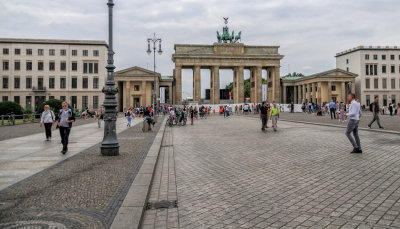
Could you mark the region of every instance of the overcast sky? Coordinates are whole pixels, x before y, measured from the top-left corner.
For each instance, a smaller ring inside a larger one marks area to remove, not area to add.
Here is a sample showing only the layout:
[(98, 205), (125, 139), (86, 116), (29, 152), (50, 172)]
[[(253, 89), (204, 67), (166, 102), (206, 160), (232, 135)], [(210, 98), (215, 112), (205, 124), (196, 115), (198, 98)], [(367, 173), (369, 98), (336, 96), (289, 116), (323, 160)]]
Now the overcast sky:
[[(360, 45), (399, 45), (400, 37), (400, 0), (394, 0), (228, 0), (114, 0), (114, 30), (115, 64), (118, 70), (133, 66), (151, 69), (153, 65), (152, 58), (146, 54), (146, 38), (152, 36), (153, 32), (163, 39), (163, 54), (157, 57), (157, 71), (164, 75), (171, 75), (174, 65), (171, 59), (174, 43), (211, 44), (216, 41), (216, 30), (222, 31), (224, 17), (229, 17), (229, 27), (237, 32), (242, 30), (242, 42), (248, 45), (280, 45), (280, 53), (285, 56), (281, 63), (281, 75), (287, 74), (288, 70), (309, 74), (335, 68), (335, 53)], [(87, 39), (94, 40), (107, 40), (107, 0), (0, 0), (0, 37), (17, 38)], [(183, 97), (192, 96), (192, 84), (191, 71), (184, 71)], [(224, 70), (221, 74), (221, 88), (232, 80), (232, 73)], [(202, 89), (209, 88), (209, 71), (202, 71)]]

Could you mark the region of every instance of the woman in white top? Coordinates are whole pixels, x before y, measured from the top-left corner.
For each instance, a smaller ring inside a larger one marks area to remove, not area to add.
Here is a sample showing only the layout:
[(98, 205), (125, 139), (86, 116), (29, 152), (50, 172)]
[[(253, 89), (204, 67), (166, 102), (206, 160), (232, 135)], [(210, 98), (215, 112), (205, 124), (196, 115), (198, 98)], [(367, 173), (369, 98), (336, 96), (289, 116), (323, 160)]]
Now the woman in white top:
[(40, 127), (42, 127), (43, 123), (44, 123), (46, 138), (47, 142), (51, 140), (51, 131), (52, 125), (55, 121), (55, 116), (53, 111), (51, 111), (49, 105), (45, 105), (44, 108), (44, 110), (41, 116)]

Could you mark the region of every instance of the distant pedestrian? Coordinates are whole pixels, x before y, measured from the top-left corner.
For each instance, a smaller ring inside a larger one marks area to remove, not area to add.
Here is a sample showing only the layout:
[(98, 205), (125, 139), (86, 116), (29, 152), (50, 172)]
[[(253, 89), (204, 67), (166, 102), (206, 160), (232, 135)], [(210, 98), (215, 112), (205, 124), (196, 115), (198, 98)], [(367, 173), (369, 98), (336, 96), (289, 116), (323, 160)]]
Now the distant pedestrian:
[(275, 132), (276, 130), (277, 132), (277, 125), (278, 117), (280, 110), (279, 112), (279, 108), (277, 108), (277, 106), (275, 102), (273, 102), (273, 106), (270, 110), (270, 119), (272, 120), (272, 124)]
[[(358, 131), (360, 108), (360, 104), (355, 100), (355, 96), (354, 94), (350, 94), (348, 95), (348, 99), (350, 102), (350, 106), (347, 114), (345, 115), (350, 119), (349, 121), (346, 130), (346, 135), (353, 146), (353, 151), (350, 153), (362, 153), (362, 152), (359, 135), (358, 136)], [(352, 132), (354, 136), (354, 139), (351, 135)]]
[(132, 112), (130, 108), (126, 111), (125, 115), (127, 122), (127, 127), (131, 127), (132, 116)]
[(371, 128), (371, 126), (376, 120), (378, 125), (380, 127), (378, 128), (384, 129), (382, 125), (381, 127), (379, 113), (380, 112), (379, 103), (379, 98), (377, 95), (375, 98), (375, 102), (371, 104), (372, 108), (371, 109), (373, 113), (373, 117), (372, 121), (368, 124), (368, 127)]
[(268, 107), (266, 102), (262, 102), (262, 106), (260, 108), (260, 112), (259, 117), (260, 115), (260, 119), (262, 122), (262, 126), (261, 130), (264, 131), (266, 130), (264, 129), (269, 127), (267, 126), (268, 122), (268, 117), (269, 107)]
[(59, 112), (58, 116), (57, 117), (57, 125), (59, 129), (61, 138), (61, 141), (63, 145), (62, 154), (63, 154), (67, 153), (68, 149), (68, 143), (70, 131), (72, 127), (72, 124), (75, 120), (75, 116), (71, 109), (68, 108), (68, 104), (65, 102), (62, 103), (62, 108)]
[(51, 130), (52, 126), (55, 121), (55, 116), (53, 112), (53, 111), (50, 110), (50, 106), (49, 105), (45, 105), (44, 108), (44, 110), (41, 116), (40, 126), (41, 128), (44, 123), (46, 138), (46, 140), (49, 141), (51, 140), (52, 134)]
[(332, 99), (330, 103), (329, 102), (329, 107), (331, 119), (336, 119), (335, 108), (336, 105), (334, 101)]
[(194, 115), (195, 111), (192, 106), (189, 108), (191, 122), (191, 125), (195, 124), (194, 123)]
[(96, 117), (98, 125), (98, 128), (101, 128), (101, 124), (103, 117), (102, 110), (99, 108), (96, 112)]

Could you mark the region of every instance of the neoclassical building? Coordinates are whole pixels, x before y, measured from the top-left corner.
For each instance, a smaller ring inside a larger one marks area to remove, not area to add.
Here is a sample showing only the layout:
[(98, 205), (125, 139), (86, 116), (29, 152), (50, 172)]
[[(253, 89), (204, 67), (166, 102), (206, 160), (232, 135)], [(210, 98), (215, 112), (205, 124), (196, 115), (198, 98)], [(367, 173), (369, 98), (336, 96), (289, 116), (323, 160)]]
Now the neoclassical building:
[[(173, 80), (172, 76), (163, 76), (159, 73), (135, 66), (130, 68), (125, 69), (115, 72), (115, 80), (117, 85), (119, 89), (118, 98), (119, 106), (118, 110), (122, 111), (125, 108), (141, 106), (147, 107), (152, 105), (152, 90), (154, 86), (154, 80), (155, 82), (157, 104), (171, 104), (173, 100)], [(161, 90), (162, 94), (160, 92), (160, 88), (164, 88)]]
[(290, 103), (292, 102), (296, 104), (312, 102), (318, 104), (332, 100), (342, 102), (346, 102), (346, 97), (348, 93), (355, 93), (355, 79), (358, 75), (341, 69), (336, 68), (331, 70), (306, 76), (295, 76), (283, 77), (281, 78), (282, 90), (282, 103)]

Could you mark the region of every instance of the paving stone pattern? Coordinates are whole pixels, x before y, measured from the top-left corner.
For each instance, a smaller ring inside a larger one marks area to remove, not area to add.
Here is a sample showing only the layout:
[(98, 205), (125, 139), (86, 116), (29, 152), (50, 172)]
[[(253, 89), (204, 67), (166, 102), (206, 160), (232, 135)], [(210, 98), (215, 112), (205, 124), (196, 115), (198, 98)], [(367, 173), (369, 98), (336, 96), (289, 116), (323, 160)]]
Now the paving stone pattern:
[(108, 228), (111, 223), (129, 188), (134, 179), (160, 126), (159, 122), (155, 127), (155, 131), (143, 133), (140, 124), (118, 134), (120, 146), (120, 156), (114, 157), (104, 157), (100, 155), (100, 143), (14, 186), (6, 192), (0, 192), (0, 215), (0, 228), (53, 228)]
[[(194, 126), (172, 127), (173, 143), (173, 152), (175, 158), (179, 221), (179, 228), (400, 228), (400, 160), (399, 135), (364, 131), (360, 132), (364, 154), (350, 154), (351, 146), (344, 134), (344, 129), (287, 122), (279, 122), (277, 133), (268, 128), (266, 133), (260, 132), (261, 125), (258, 119), (236, 116), (226, 119), (218, 117), (197, 121)], [(166, 196), (166, 187), (162, 176), (161, 181), (163, 200)], [(158, 217), (157, 213), (152, 213), (153, 217)], [(169, 215), (164, 212), (162, 216)]]

